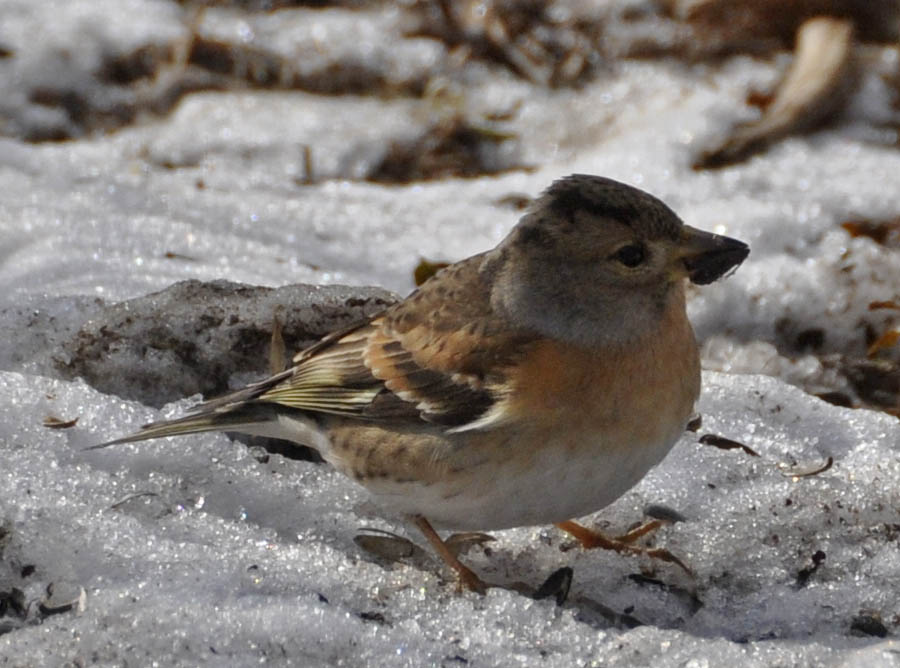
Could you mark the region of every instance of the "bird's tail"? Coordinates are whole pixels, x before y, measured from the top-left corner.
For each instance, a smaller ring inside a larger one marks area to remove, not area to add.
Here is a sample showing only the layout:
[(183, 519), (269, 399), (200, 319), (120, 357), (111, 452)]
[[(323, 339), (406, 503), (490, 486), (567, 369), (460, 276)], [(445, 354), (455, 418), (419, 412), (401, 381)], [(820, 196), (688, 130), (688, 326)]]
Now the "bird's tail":
[(114, 445), (172, 436), (215, 431), (230, 431), (256, 435), (270, 435), (272, 428), (279, 423), (278, 407), (261, 403), (244, 403), (226, 409), (212, 410), (202, 409), (205, 405), (201, 404), (196, 412), (176, 419), (155, 422), (144, 425), (137, 432), (86, 448), (88, 450), (100, 449)]
[(306, 435), (306, 430), (314, 425), (314, 420), (298, 411), (271, 402), (258, 400), (260, 396), (272, 387), (288, 379), (294, 371), (288, 370), (227, 395), (196, 405), (189, 414), (172, 420), (160, 421), (144, 425), (138, 432), (89, 447), (87, 450), (99, 449), (118, 444), (147, 440), (156, 438), (214, 431), (230, 431), (298, 441)]

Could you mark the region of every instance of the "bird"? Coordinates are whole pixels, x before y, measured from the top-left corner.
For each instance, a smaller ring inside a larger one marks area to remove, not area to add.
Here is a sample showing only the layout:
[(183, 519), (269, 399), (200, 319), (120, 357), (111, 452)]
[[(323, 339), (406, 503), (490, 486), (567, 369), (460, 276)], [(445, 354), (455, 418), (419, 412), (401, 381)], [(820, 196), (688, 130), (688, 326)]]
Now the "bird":
[(700, 392), (700, 362), (697, 342), (686, 312), (686, 284), (708, 285), (738, 266), (750, 253), (745, 242), (687, 226), (664, 202), (637, 188), (599, 175), (573, 174), (552, 182), (495, 248), (444, 267), (405, 298), (365, 321), (332, 333), (295, 355), (290, 368), (225, 396), (201, 403), (183, 417), (149, 424), (132, 434), (93, 447), (199, 432), (224, 431), (278, 438), (313, 447), (332, 466), (367, 489), (385, 512), (409, 518), (458, 578), (459, 587), (482, 593), (490, 586), (450, 550), (435, 528), (484, 531), (552, 524), (573, 535), (583, 546), (646, 554), (684, 565), (664, 549), (646, 550), (631, 544), (644, 528), (615, 539), (574, 520), (606, 507), (630, 489), (664, 458), (684, 431)]

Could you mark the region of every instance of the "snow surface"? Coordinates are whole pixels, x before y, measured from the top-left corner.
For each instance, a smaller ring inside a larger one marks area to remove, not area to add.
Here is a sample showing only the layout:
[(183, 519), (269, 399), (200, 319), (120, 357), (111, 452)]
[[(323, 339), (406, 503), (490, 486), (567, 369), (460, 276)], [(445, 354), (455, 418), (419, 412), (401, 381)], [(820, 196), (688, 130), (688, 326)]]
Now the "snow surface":
[[(193, 436), (87, 452), (82, 448), (186, 409), (190, 399), (156, 410), (72, 382), (41, 376), (27, 358), (39, 354), (15, 336), (0, 345), (0, 592), (20, 587), (33, 608), (22, 625), (0, 636), (0, 665), (253, 665), (267, 661), (297, 665), (592, 665), (715, 666), (825, 665), (892, 666), (900, 663), (900, 522), (900, 425), (887, 414), (831, 406), (785, 382), (828, 381), (818, 359), (780, 354), (782, 339), (804, 328), (822, 328), (833, 351), (866, 352), (861, 319), (885, 327), (893, 314), (868, 311), (870, 301), (900, 299), (897, 252), (842, 231), (840, 222), (857, 218), (890, 219), (900, 213), (900, 152), (873, 139), (866, 122), (882, 122), (892, 100), (874, 83), (843, 124), (808, 137), (788, 139), (743, 165), (716, 172), (693, 172), (692, 158), (747, 115), (743, 96), (774, 81), (785, 64), (737, 57), (715, 68), (661, 62), (622, 62), (582, 89), (547, 92), (501, 76), (481, 81), (478, 98), (487, 107), (517, 108), (521, 158), (534, 171), (391, 187), (350, 180), (375, 160), (384, 141), (405, 136), (422, 117), (414, 102), (277, 92), (202, 93), (186, 97), (170, 116), (60, 145), (0, 138), (0, 314), (0, 329), (19, 325), (6, 305), (53, 311), (60, 335), (93, 310), (91, 297), (122, 301), (191, 277), (277, 286), (301, 282), (377, 285), (408, 292), (418, 257), (453, 260), (490, 247), (513, 225), (520, 212), (500, 201), (509, 194), (535, 195), (555, 177), (581, 170), (627, 181), (660, 196), (690, 224), (750, 242), (752, 255), (732, 277), (694, 293), (689, 309), (707, 360), (699, 430), (738, 439), (761, 457), (699, 445), (697, 434), (686, 434), (663, 463), (616, 503), (586, 521), (623, 532), (655, 503), (686, 516), (653, 539), (688, 561), (697, 578), (638, 559), (578, 549), (551, 527), (496, 532), (496, 542), (465, 557), (488, 580), (537, 586), (561, 565), (574, 568), (573, 589), (563, 607), (497, 588), (483, 597), (458, 593), (437, 563), (386, 564), (360, 549), (352, 539), (366, 526), (420, 538), (393, 518), (382, 518), (361, 489), (324, 466), (272, 456), (263, 464), (243, 445), (220, 435)], [(22, 123), (47, 121), (22, 92), (37, 81), (49, 86), (85, 79), (102, 51), (180, 34), (182, 21), (168, 2), (6, 2), (0, 40), (17, 53), (1, 82), (2, 102)], [(43, 617), (34, 611), (49, 585), (85, 594), (83, 610)], [(323, 182), (298, 186), (304, 144), (310, 146)], [(881, 619), (887, 638), (850, 631), (864, 619)], [(49, 430), (41, 424), (48, 415), (79, 422), (71, 429)], [(635, 628), (609, 622), (606, 609), (644, 622)], [(410, 57), (417, 67), (432, 67), (434, 45)], [(821, 468), (830, 456), (833, 467), (813, 476), (791, 476)], [(28, 40), (39, 25), (49, 39)]]

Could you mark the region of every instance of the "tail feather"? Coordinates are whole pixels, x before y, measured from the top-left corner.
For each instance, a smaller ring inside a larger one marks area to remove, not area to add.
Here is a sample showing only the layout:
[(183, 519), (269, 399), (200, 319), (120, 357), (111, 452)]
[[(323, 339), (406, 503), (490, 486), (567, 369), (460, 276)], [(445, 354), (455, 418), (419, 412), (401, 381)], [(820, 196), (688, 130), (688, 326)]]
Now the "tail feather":
[(234, 431), (255, 434), (259, 426), (276, 419), (273, 406), (253, 402), (256, 398), (274, 386), (290, 378), (293, 373), (293, 368), (285, 371), (226, 395), (195, 405), (187, 416), (171, 420), (155, 422), (142, 426), (141, 431), (86, 448), (86, 450), (102, 449), (113, 445), (146, 440), (163, 437), (213, 431)]
[(172, 436), (215, 431), (233, 431), (252, 434), (260, 433), (260, 427), (276, 420), (274, 406), (249, 403), (251, 404), (239, 404), (227, 409), (212, 410), (204, 409), (201, 403), (199, 411), (176, 419), (150, 423), (142, 426), (140, 430), (132, 434), (85, 448), (85, 450), (96, 450), (115, 445)]

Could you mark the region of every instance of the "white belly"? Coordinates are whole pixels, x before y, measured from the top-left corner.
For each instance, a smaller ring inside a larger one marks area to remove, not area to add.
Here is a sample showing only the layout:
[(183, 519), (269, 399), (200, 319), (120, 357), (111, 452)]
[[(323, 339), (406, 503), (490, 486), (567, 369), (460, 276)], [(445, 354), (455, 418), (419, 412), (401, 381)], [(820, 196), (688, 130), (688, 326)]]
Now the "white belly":
[(648, 470), (663, 459), (683, 430), (679, 429), (659, 442), (610, 451), (600, 445), (596, 448), (582, 447), (573, 453), (562, 448), (545, 448), (531, 457), (530, 465), (524, 466), (514, 458), (474, 467), (464, 475), (450, 476), (444, 481), (425, 486), (418, 483), (392, 483), (382, 480), (367, 482), (367, 486), (381, 505), (392, 512), (423, 515), (437, 526), (460, 530), (495, 530), (520, 526), (550, 524), (590, 514), (609, 505), (641, 480)]

